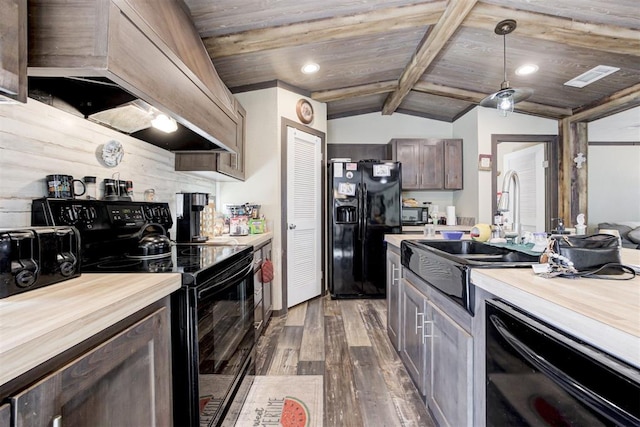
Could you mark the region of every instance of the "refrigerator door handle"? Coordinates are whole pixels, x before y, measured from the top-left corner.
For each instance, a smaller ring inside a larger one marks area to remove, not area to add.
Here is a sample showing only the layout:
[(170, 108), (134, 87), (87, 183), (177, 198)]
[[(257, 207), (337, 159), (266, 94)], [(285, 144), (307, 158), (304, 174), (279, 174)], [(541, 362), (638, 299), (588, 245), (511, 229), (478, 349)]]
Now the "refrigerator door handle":
[(358, 216), (357, 220), (358, 228), (357, 234), (358, 232), (358, 239), (361, 240), (364, 238), (363, 231), (363, 224), (364, 218), (363, 213), (362, 188), (362, 184), (358, 183), (357, 186), (357, 214)]
[(362, 227), (362, 239), (364, 242), (364, 240), (366, 236), (366, 232), (368, 217), (368, 206), (367, 204), (368, 192), (366, 184), (363, 184), (363, 189), (362, 202), (363, 206), (362, 210), (363, 214)]

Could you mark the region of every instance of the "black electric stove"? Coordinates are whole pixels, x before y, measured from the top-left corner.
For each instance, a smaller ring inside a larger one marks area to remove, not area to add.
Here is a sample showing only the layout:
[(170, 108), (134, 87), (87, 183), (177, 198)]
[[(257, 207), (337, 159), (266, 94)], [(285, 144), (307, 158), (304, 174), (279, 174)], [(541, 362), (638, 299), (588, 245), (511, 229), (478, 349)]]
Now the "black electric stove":
[(243, 245), (227, 246), (213, 246), (204, 244), (180, 245), (172, 246), (170, 253), (165, 255), (151, 256), (144, 257), (124, 254), (108, 256), (82, 264), (82, 272), (89, 273), (183, 273), (183, 284), (188, 285), (200, 283), (211, 277), (215, 270), (223, 269), (240, 258), (252, 252), (252, 246)]
[[(254, 371), (254, 339), (255, 335), (254, 310), (253, 247), (244, 245), (230, 246), (211, 246), (204, 244), (176, 244), (170, 242), (168, 231), (173, 223), (168, 204), (164, 203), (61, 199), (37, 199), (32, 203), (32, 225), (71, 225), (79, 231), (82, 249), (81, 273), (182, 273), (182, 287), (171, 295), (174, 426), (217, 426), (224, 422), (234, 424), (227, 419), (230, 407), (243, 401), (250, 387)], [(156, 246), (149, 246), (159, 253), (140, 255), (141, 244), (150, 242), (161, 242)]]

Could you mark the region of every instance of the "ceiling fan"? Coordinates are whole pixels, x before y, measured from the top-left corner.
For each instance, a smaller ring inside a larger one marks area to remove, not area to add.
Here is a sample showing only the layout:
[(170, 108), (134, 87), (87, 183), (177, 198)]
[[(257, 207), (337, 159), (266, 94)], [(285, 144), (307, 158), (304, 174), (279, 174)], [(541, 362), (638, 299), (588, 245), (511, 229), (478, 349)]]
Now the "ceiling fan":
[(507, 79), (506, 62), (506, 35), (514, 31), (517, 25), (515, 20), (509, 19), (498, 22), (494, 30), (495, 33), (503, 36), (504, 49), (503, 54), (504, 79), (501, 85), (500, 90), (484, 98), (480, 103), (480, 106), (497, 108), (498, 112), (504, 117), (510, 112), (512, 112), (515, 104), (528, 98), (533, 94), (533, 90), (528, 88), (511, 88), (510, 83)]

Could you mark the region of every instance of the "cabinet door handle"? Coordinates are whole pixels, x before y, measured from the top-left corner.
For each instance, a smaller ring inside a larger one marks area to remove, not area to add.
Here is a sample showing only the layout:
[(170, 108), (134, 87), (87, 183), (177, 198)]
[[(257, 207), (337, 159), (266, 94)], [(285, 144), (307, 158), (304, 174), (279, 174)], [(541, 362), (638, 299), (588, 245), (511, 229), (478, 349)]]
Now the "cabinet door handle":
[(62, 427), (62, 416), (60, 415), (58, 415), (54, 417), (52, 421), (52, 427)]
[[(415, 323), (416, 325), (415, 330), (415, 334), (418, 334), (418, 330), (421, 329), (423, 329), (424, 321), (424, 313), (419, 313), (421, 312), (416, 311)], [(422, 321), (420, 322), (418, 321), (418, 317), (422, 317)]]
[(400, 281), (400, 275), (399, 275), (396, 277), (395, 273), (401, 271), (399, 267), (398, 269), (395, 265), (392, 265), (392, 284), (393, 284)]
[(422, 342), (424, 345), (426, 338), (434, 338), (434, 331), (435, 325), (434, 321), (429, 320), (431, 321), (424, 321), (423, 333), (427, 331), (427, 325), (431, 325), (431, 333), (424, 333), (422, 336)]
[(254, 322), (254, 329), (260, 329), (260, 328), (262, 325), (264, 321), (262, 320), (259, 321), (261, 322)]

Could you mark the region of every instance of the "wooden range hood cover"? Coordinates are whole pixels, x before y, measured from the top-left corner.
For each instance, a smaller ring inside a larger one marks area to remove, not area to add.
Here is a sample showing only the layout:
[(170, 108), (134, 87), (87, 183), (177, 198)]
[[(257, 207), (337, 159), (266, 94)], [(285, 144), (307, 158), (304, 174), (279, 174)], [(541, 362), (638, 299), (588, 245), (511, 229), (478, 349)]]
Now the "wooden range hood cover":
[(178, 131), (167, 134), (143, 124), (128, 123), (125, 130), (115, 123), (98, 122), (170, 151), (200, 150), (236, 152), (236, 125), (239, 120), (234, 108), (233, 96), (220, 80), (181, 0), (164, 1), (142, 0), (92, 0), (69, 2), (65, 0), (34, 0), (29, 2), (29, 50), (28, 67), (30, 96), (52, 105), (66, 104), (85, 117), (129, 104), (149, 106), (174, 118), (178, 124)]

